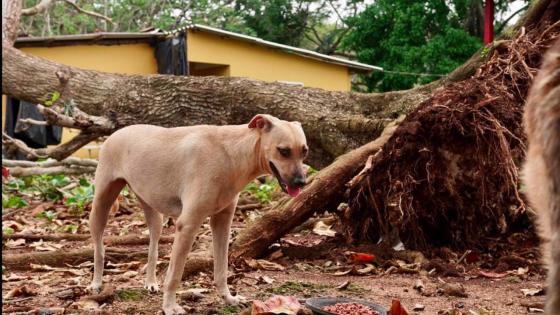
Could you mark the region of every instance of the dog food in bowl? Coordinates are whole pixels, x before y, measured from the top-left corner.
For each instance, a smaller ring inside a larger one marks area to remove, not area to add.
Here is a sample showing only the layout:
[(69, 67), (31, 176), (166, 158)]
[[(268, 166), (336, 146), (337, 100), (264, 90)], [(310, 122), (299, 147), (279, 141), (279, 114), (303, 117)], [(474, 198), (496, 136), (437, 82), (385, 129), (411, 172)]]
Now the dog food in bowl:
[(357, 303), (335, 303), (337, 304), (330, 305), (323, 307), (323, 310), (334, 314), (341, 315), (380, 315), (377, 311), (372, 310), (370, 307)]

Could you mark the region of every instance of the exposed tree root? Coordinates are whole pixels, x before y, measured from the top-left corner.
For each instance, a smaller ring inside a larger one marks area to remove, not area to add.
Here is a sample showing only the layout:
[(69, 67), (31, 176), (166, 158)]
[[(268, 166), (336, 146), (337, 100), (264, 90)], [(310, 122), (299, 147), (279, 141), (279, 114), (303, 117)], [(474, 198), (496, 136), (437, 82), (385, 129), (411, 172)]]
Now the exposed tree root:
[[(77, 265), (89, 261), (93, 261), (93, 249), (87, 248), (67, 251), (69, 250), (61, 250), (49, 252), (35, 252), (15, 254), (4, 254), (2, 257), (2, 264), (9, 270), (25, 270), (30, 269), (30, 264), (47, 265), (53, 267), (68, 267), (68, 265)], [(118, 262), (143, 261), (147, 259), (148, 249), (140, 250), (132, 250), (128, 249), (107, 247), (105, 250), (105, 261)], [(214, 263), (211, 257), (204, 257), (200, 255), (190, 255), (186, 263), (184, 270), (184, 277), (195, 274), (201, 271), (209, 271)], [(166, 253), (160, 249), (159, 255), (162, 256)]]
[(431, 246), (449, 246), (460, 249), (475, 246), (484, 247), (484, 238), (514, 232), (516, 227), (525, 228), (530, 225), (523, 198), (519, 195), (519, 180), (518, 167), (524, 156), (525, 138), (522, 126), (522, 115), (526, 94), (544, 51), (560, 35), (560, 9), (557, 1), (549, 1), (544, 14), (548, 19), (539, 20), (537, 25), (526, 25), (530, 33), (521, 30), (518, 37), (499, 46), (472, 78), (440, 89), (408, 116), (384, 147), (378, 159), (352, 185), (349, 207), (341, 217), (348, 241), (376, 241), (381, 237), (386, 238), (395, 228), (406, 247), (424, 249)]

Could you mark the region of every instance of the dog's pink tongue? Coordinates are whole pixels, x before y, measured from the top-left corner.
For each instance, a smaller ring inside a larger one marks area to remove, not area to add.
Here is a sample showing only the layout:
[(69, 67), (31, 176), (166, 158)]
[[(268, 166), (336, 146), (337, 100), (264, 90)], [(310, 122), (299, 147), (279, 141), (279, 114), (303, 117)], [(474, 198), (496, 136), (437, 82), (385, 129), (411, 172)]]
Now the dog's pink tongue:
[(287, 186), (287, 190), (288, 194), (292, 197), (296, 197), (300, 194), (301, 190), (302, 189), (298, 187), (294, 188), (289, 186)]

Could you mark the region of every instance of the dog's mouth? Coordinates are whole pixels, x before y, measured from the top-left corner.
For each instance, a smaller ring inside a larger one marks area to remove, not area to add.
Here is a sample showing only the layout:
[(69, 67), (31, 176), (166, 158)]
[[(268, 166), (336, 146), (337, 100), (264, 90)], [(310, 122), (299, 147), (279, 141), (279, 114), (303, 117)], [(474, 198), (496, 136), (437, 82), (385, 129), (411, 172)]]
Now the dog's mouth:
[(278, 170), (275, 166), (270, 160), (269, 162), (270, 167), (272, 171), (272, 172), (277, 179), (281, 188), (284, 192), (292, 197), (297, 197), (300, 193), (302, 188), (298, 187), (292, 187), (285, 181), (283, 179), (280, 175)]

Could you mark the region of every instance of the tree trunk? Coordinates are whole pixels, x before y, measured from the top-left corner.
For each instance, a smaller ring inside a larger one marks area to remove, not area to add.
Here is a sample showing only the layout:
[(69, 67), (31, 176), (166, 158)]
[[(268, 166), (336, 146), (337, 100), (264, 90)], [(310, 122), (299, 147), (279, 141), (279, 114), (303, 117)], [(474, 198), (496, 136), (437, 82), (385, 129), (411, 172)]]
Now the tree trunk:
[(324, 167), (336, 157), (377, 137), (388, 123), (400, 115), (408, 113), (429, 96), (434, 89), (441, 85), (463, 79), (472, 74), (480, 57), (478, 56), (448, 77), (437, 82), (406, 91), (366, 94), (360, 93), (332, 92), (314, 88), (303, 88), (242, 78), (226, 77), (196, 77), (161, 75), (122, 75), (77, 69), (28, 55), (16, 49), (2, 46), (2, 92), (22, 100), (35, 103), (43, 103), (49, 94), (57, 91), (62, 94), (61, 100), (72, 100), (82, 110), (88, 114), (108, 117), (119, 128), (127, 125), (145, 123), (169, 127), (202, 124), (246, 124), (256, 113), (268, 113), (287, 120), (297, 120), (302, 122), (311, 149), (308, 162), (315, 167)]

